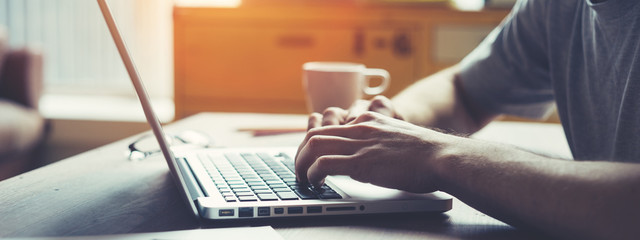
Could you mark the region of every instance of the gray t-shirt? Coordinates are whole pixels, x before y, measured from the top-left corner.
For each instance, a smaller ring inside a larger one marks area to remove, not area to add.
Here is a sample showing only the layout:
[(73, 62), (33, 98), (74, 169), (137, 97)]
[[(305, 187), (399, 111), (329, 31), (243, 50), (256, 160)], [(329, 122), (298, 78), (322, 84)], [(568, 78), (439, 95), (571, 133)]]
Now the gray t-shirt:
[(549, 112), (555, 102), (575, 160), (605, 160), (631, 162), (640, 162), (640, 0), (610, 0), (598, 3), (588, 0), (522, 0), (517, 3), (509, 17), (489, 35), (483, 43), (461, 62), (462, 72), (460, 76), (463, 88), (471, 100), (489, 111), (527, 117), (542, 117)]

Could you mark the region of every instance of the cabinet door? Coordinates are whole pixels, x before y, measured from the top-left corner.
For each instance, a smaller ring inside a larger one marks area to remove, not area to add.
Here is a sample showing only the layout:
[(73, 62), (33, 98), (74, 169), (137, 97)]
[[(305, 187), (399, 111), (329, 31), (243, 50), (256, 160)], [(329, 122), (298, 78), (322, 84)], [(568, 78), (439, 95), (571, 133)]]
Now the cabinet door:
[(242, 21), (238, 22), (222, 19), (205, 23), (176, 25), (176, 109), (179, 115), (182, 108), (202, 108), (188, 111), (243, 111), (266, 112), (306, 112), (301, 67), (304, 62), (313, 61), (344, 61), (365, 63), (368, 67), (386, 68), (391, 74), (391, 94), (400, 91), (394, 87), (394, 81), (413, 80), (412, 32), (410, 28), (393, 26), (381, 27), (377, 24), (333, 24), (326, 26), (317, 22), (288, 21), (252, 22)]
[(365, 40), (363, 53), (354, 57), (352, 61), (364, 63), (367, 67), (376, 68), (382, 68), (389, 71), (391, 78), (390, 87), (382, 94), (388, 97), (392, 97), (419, 78), (416, 72), (417, 59), (416, 54), (420, 40), (418, 37), (417, 30), (409, 25), (390, 25), (372, 24), (372, 27), (366, 28), (362, 31), (364, 42)]

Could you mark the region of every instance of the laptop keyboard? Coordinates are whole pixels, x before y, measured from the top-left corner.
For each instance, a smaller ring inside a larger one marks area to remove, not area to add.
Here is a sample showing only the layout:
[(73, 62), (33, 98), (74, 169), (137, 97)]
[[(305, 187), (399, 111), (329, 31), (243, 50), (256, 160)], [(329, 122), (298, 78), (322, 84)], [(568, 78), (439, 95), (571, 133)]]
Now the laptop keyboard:
[(342, 199), (342, 196), (326, 184), (319, 188), (311, 188), (306, 185), (300, 184), (296, 181), (294, 163), (286, 154), (281, 153), (276, 157), (283, 157), (289, 161), (280, 161), (266, 153), (229, 153), (222, 155), (208, 155), (199, 157), (202, 163), (220, 193), (227, 202), (272, 201), (282, 201), (314, 199)]

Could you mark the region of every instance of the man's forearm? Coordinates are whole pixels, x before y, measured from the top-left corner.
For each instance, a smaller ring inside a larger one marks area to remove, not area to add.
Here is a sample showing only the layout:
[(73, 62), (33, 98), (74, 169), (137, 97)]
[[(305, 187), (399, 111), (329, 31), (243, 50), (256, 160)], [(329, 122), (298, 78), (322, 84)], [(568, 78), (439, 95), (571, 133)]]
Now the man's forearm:
[(640, 219), (640, 164), (605, 162), (580, 162), (551, 159), (508, 146), (460, 138), (460, 143), (447, 152), (447, 157), (433, 164), (437, 177), (437, 187), (455, 196), (482, 211), (513, 225), (532, 227), (558, 237), (605, 239), (625, 239), (640, 236), (640, 229), (636, 226)]
[(459, 71), (458, 66), (453, 66), (415, 83), (392, 99), (397, 112), (407, 121), (417, 125), (433, 128), (437, 128), (458, 133), (470, 134), (478, 130), (496, 116), (489, 114), (480, 112), (473, 106), (464, 101), (465, 97), (461, 86), (456, 78)]

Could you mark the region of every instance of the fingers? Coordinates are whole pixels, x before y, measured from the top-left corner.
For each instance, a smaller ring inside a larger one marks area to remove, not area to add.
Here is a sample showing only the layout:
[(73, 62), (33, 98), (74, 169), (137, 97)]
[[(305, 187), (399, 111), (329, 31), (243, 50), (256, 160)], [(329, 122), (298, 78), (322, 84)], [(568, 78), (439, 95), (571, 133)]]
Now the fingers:
[(345, 123), (349, 123), (355, 119), (360, 115), (368, 111), (370, 104), (370, 102), (365, 100), (357, 100), (349, 109), (348, 114), (345, 120)]
[(362, 100), (358, 100), (347, 110), (335, 107), (327, 108), (322, 114), (321, 126), (325, 126), (346, 124), (353, 121), (361, 115), (367, 112), (376, 112), (386, 116), (402, 119), (402, 117), (397, 114), (394, 109), (391, 100), (384, 96), (380, 95), (374, 97), (371, 101)]
[[(334, 109), (325, 111), (324, 115), (317, 113), (313, 113), (309, 116), (308, 121), (307, 132), (308, 132), (305, 138), (299, 146), (296, 153), (296, 161), (301, 150), (306, 144), (310, 137), (311, 137), (316, 134), (310, 134), (313, 130), (325, 125), (324, 118), (325, 120), (325, 116), (327, 116), (327, 118), (332, 118), (334, 119), (338, 117), (340, 113), (339, 109), (338, 108)], [(335, 124), (325, 123), (328, 125), (337, 125)]]
[(322, 126), (321, 122), (323, 118), (323, 117), (321, 114), (317, 113), (313, 113), (309, 116), (307, 130), (308, 131), (317, 127), (318, 127)]
[(314, 134), (310, 134), (313, 130), (318, 128), (322, 126), (323, 115), (322, 115), (318, 113), (313, 113), (309, 116), (308, 121), (307, 130), (307, 134), (304, 140), (302, 141), (297, 150), (296, 155), (294, 162), (297, 166), (297, 163), (299, 158), (300, 152), (302, 149), (307, 143), (309, 139)]
[(347, 116), (345, 122), (350, 123), (360, 116), (368, 112), (375, 112), (387, 116), (402, 120), (403, 118), (397, 114), (390, 99), (382, 95), (379, 95), (374, 97), (371, 101), (360, 100), (353, 104), (349, 111)]
[[(312, 129), (308, 131), (302, 143), (306, 145), (310, 138), (312, 138), (315, 136), (333, 136), (351, 139), (365, 139), (369, 137), (371, 132), (374, 131), (373, 126), (362, 124), (356, 125), (350, 124), (348, 125), (336, 125), (317, 127)], [(363, 122), (367, 119), (374, 120), (378, 115), (373, 115), (376, 113), (366, 113), (358, 117), (357, 121)]]
[[(308, 121), (307, 131), (309, 131), (313, 129), (321, 126), (322, 116), (321, 114), (317, 113), (313, 113), (309, 116)], [(306, 141), (309, 139), (305, 139), (298, 148), (296, 154), (296, 160), (299, 153), (302, 148), (306, 143)]]
[[(296, 176), (300, 182), (308, 182), (307, 171), (320, 159), (330, 159), (324, 161), (333, 161), (335, 156), (343, 156), (352, 154), (363, 145), (355, 145), (354, 142), (361, 141), (368, 138), (373, 131), (371, 124), (357, 124), (369, 121), (375, 121), (383, 115), (391, 117), (399, 118), (393, 109), (391, 100), (383, 96), (376, 96), (371, 101), (359, 100), (352, 105), (349, 110), (333, 107), (326, 109), (322, 114), (318, 113), (311, 114), (309, 118), (307, 135), (299, 147), (295, 158)], [(321, 164), (312, 175), (314, 178), (314, 184), (318, 184), (326, 176)]]
[(360, 115), (349, 123), (351, 125), (357, 125), (357, 124), (366, 122), (375, 121), (378, 119), (384, 118), (384, 116), (379, 113), (375, 112), (368, 111)]
[(301, 149), (296, 157), (295, 167), (297, 180), (302, 183), (308, 183), (307, 174), (308, 170), (312, 164), (322, 157), (334, 155), (352, 155), (365, 145), (368, 144), (366, 140), (356, 140), (342, 137), (320, 135), (311, 137), (307, 142), (307, 144)]
[(391, 117), (395, 117), (395, 113), (391, 100), (384, 96), (380, 95), (379, 95), (377, 96), (376, 96), (372, 99), (368, 109), (370, 111), (379, 113), (383, 115)]
[(307, 173), (307, 177), (308, 181), (312, 186), (319, 187), (324, 184), (324, 179), (329, 175), (348, 175), (354, 171), (355, 161), (352, 161), (351, 156), (337, 155), (326, 155), (317, 159), (309, 168)]
[(340, 108), (334, 107), (330, 107), (325, 110), (322, 115), (322, 120), (321, 122), (322, 126), (337, 125), (343, 124), (349, 112), (345, 110)]

